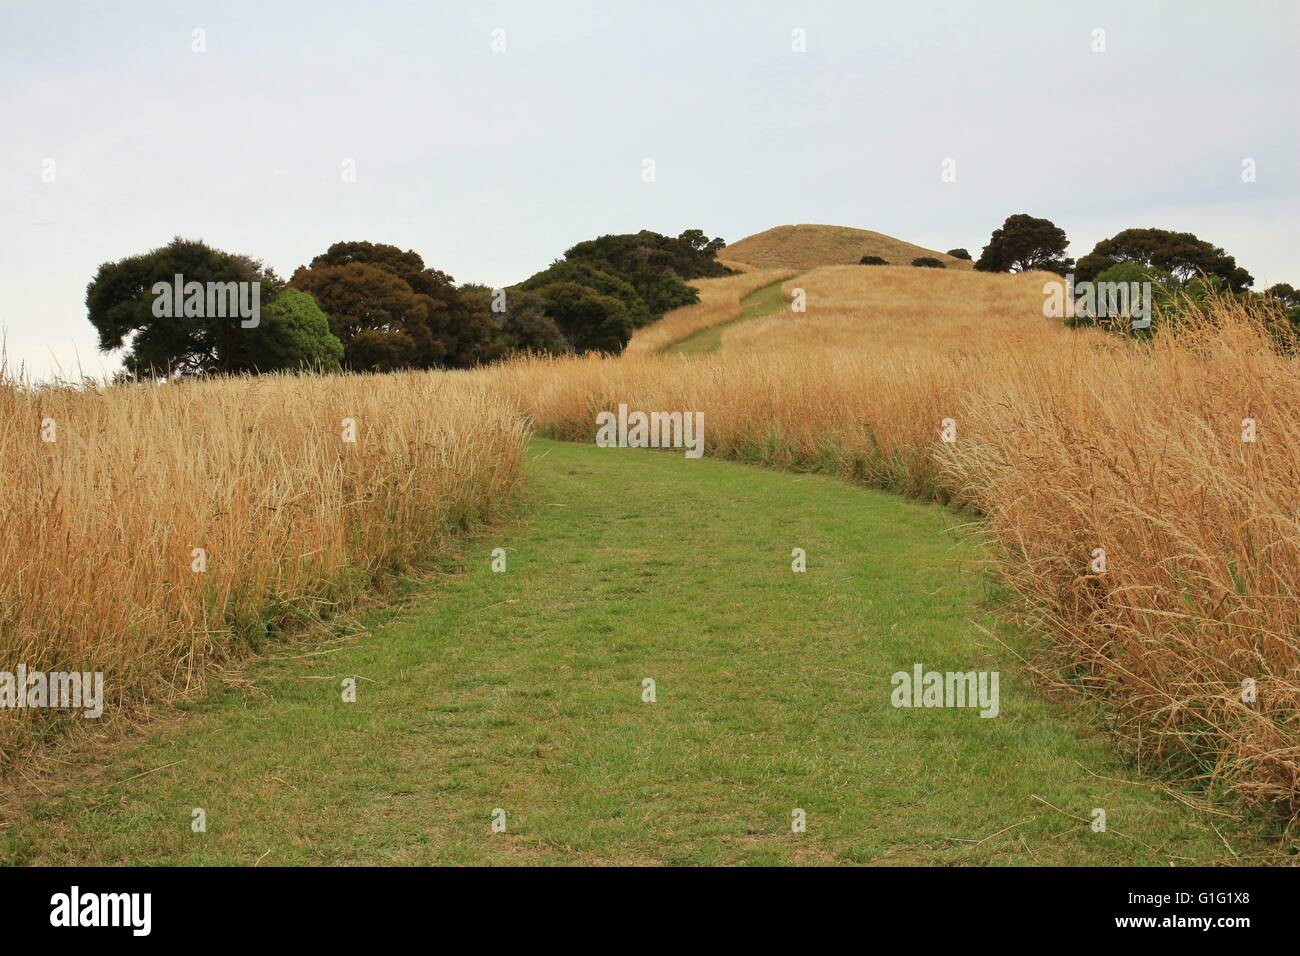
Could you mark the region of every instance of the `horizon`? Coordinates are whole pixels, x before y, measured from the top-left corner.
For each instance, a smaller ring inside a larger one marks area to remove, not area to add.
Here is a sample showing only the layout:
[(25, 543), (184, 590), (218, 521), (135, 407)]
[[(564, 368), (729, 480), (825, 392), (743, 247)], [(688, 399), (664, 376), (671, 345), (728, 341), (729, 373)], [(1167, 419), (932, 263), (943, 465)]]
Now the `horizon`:
[[(0, 9), (0, 99), (12, 135), (0, 156), (0, 330), (11, 371), (21, 368), (33, 382), (84, 373), (101, 379), (120, 367), (120, 353), (102, 354), (84, 308), (85, 289), (100, 264), (156, 248), (177, 234), (262, 260), (284, 279), (336, 241), (369, 240), (411, 249), (462, 284), (510, 285), (545, 267), (575, 243), (603, 234), (697, 228), (732, 242), (783, 224), (828, 224), (869, 230), (939, 251), (964, 246), (977, 258), (992, 231), (1014, 212), (1046, 217), (1066, 230), (1073, 258), (1122, 229), (1151, 226), (1192, 233), (1225, 249), (1255, 276), (1254, 289), (1300, 280), (1297, 263), (1297, 106), (1278, 86), (1300, 48), (1300, 9), (1262, 1), (1224, 10), (1209, 4), (1097, 5), (1084, 14), (1005, 1), (996, 8), (869, 10), (838, 2), (813, 10), (773, 2), (712, 8), (571, 3), (561, 12), (505, 1), (465, 9), (394, 2), (361, 18), (339, 3), (266, 8), (241, 1), (197, 15), (149, 1), (124, 12), (82, 4), (77, 15), (28, 3)], [(955, 160), (956, 182), (942, 181), (941, 165)], [(1256, 181), (1241, 179), (1244, 160), (1255, 161)], [(355, 182), (344, 182), (339, 168), (354, 159)], [(643, 181), (644, 160), (654, 159), (655, 182)], [(1093, 52), (1097, 29), (1104, 29), (1105, 51)]]

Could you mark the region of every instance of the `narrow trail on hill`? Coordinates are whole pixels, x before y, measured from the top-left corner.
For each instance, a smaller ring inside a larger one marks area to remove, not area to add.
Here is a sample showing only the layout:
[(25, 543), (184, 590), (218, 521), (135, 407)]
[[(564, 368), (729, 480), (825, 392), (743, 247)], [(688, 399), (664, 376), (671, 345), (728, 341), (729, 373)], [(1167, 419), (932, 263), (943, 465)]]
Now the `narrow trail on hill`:
[(790, 280), (782, 279), (760, 288), (747, 295), (740, 301), (741, 311), (737, 317), (695, 333), (666, 347), (661, 354), (693, 354), (713, 352), (721, 348), (723, 332), (738, 323), (772, 314), (784, 307), (785, 301), (782, 291), (783, 283)]
[[(1222, 859), (1229, 852), (1208, 823), (1159, 790), (1132, 784), (1102, 738), (1029, 685), (1018, 659), (1024, 636), (996, 624), (997, 598), (983, 573), (979, 541), (955, 533), (952, 513), (838, 482), (682, 455), (535, 440), (528, 451), (529, 506), (516, 521), (466, 545), (464, 571), (430, 584), (360, 637), (274, 652), (245, 671), (241, 681), (153, 727), (145, 737), (69, 770), (63, 793), (35, 800), (0, 833), (0, 860), (24, 863), (342, 864), (665, 863), (1138, 863)], [(998, 717), (982, 718), (974, 708), (905, 709), (891, 706), (891, 674), (927, 670), (1000, 672)], [(1090, 829), (1094, 807), (1106, 810), (1107, 832)], [(807, 572), (792, 572), (793, 548), (806, 551)], [(507, 552), (505, 573), (490, 570), (491, 551)], [(340, 700), (345, 678), (356, 678), (356, 702)], [(192, 832), (196, 808), (203, 811), (207, 832)], [(1239, 851), (1245, 841), (1218, 823)], [(801, 810), (807, 831), (792, 832)]]

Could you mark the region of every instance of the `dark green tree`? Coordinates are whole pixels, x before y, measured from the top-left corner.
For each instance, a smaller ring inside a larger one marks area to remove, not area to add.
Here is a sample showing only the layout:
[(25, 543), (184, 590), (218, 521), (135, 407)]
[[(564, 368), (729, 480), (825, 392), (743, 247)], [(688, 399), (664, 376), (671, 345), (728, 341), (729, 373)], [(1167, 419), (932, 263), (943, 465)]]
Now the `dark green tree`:
[(1277, 283), (1265, 290), (1264, 295), (1281, 301), (1286, 308), (1290, 309), (1300, 307), (1300, 292), (1288, 283)]
[[(485, 360), (494, 361), (516, 353), (560, 355), (572, 351), (572, 347), (553, 320), (546, 315), (544, 306), (535, 293), (513, 288), (505, 291), (505, 296), (498, 295), (499, 291), (480, 284), (463, 284), (458, 291), (471, 310), (487, 318), (493, 329), (491, 345)], [(493, 311), (494, 302), (504, 307), (504, 311)]]
[(951, 257), (963, 260), (970, 261), (972, 257), (968, 250), (960, 247), (948, 250), (946, 254)]
[(1034, 270), (1045, 270), (1064, 275), (1074, 261), (1063, 256), (1069, 244), (1065, 232), (1049, 220), (1016, 213), (1007, 218), (1002, 227), (995, 229), (975, 266), (975, 270), (993, 272), (1018, 272)]
[(561, 282), (540, 288), (535, 294), (545, 313), (560, 330), (575, 352), (597, 351), (613, 354), (621, 352), (629, 340), (633, 329), (625, 308), (619, 299), (601, 294), (586, 286), (571, 282)]
[(865, 265), (886, 265), (889, 263), (883, 258), (876, 255), (866, 255), (860, 258), (860, 264)]
[(722, 239), (708, 239), (701, 230), (690, 229), (675, 238), (644, 230), (635, 234), (606, 235), (576, 245), (565, 252), (565, 260), (588, 262), (599, 270), (628, 282), (643, 300), (653, 319), (673, 309), (698, 302), (698, 291), (686, 285), (684, 280), (729, 275), (735, 272), (716, 260), (716, 253), (725, 245)]
[(926, 256), (913, 259), (910, 264), (915, 267), (932, 268), (946, 268), (945, 264), (937, 258)]
[[(278, 305), (285, 286), (272, 271), (250, 257), (217, 250), (200, 241), (177, 237), (162, 248), (101, 265), (86, 292), (87, 317), (97, 330), (101, 350), (127, 349), (123, 359), (127, 377), (199, 375), (209, 373), (236, 373), (312, 367), (332, 367), (329, 358), (340, 344), (294, 300)], [(183, 291), (193, 282), (205, 289), (198, 297)], [(256, 301), (258, 317), (238, 313)], [(173, 295), (177, 275), (182, 277), (182, 296)], [(209, 294), (209, 283), (220, 284), (217, 293)], [(229, 289), (238, 299), (225, 295), (223, 289)]]
[(646, 303), (631, 284), (615, 275), (600, 270), (592, 262), (580, 260), (558, 260), (549, 267), (519, 284), (516, 288), (525, 291), (533, 291), (558, 282), (575, 282), (593, 289), (597, 292), (617, 298), (622, 302), (634, 327), (641, 327), (653, 320)]
[(1078, 281), (1091, 281), (1112, 265), (1126, 261), (1144, 264), (1171, 274), (1180, 282), (1187, 283), (1201, 273), (1221, 278), (1233, 292), (1241, 292), (1253, 284), (1253, 277), (1222, 249), (1189, 233), (1179, 233), (1157, 228), (1138, 228), (1125, 230), (1098, 243), (1091, 253), (1080, 259), (1075, 270)]

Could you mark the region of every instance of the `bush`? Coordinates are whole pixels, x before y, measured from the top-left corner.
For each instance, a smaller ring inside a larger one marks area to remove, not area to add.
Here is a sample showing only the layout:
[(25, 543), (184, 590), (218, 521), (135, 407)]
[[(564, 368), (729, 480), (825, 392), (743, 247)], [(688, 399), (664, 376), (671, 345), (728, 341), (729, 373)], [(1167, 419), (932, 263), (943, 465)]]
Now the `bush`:
[(911, 261), (911, 265), (915, 267), (930, 268), (946, 268), (945, 264), (940, 260), (934, 257), (925, 256), (916, 258)]
[(972, 257), (967, 249), (959, 247), (948, 250), (946, 254), (951, 257), (967, 261), (971, 261)]
[(259, 328), (250, 331), (253, 342), (252, 349), (259, 371), (306, 369), (327, 372), (339, 371), (344, 354), (343, 344), (330, 331), (328, 318), (310, 294), (286, 287), (262, 312)]
[(871, 255), (861, 257), (859, 265), (886, 265), (889, 263), (885, 259), (879, 256)]

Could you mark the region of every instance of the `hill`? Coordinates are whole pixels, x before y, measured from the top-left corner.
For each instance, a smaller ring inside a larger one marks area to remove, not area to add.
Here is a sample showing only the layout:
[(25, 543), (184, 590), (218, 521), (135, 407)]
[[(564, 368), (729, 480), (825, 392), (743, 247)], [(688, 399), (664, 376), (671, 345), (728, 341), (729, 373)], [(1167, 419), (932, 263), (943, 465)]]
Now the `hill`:
[(972, 269), (972, 263), (876, 232), (842, 226), (811, 224), (778, 226), (740, 240), (724, 248), (717, 257), (721, 260), (763, 268), (789, 268), (805, 270), (827, 265), (857, 264), (864, 255), (880, 256), (893, 265), (909, 265), (914, 258), (930, 256), (940, 259), (950, 269)]

